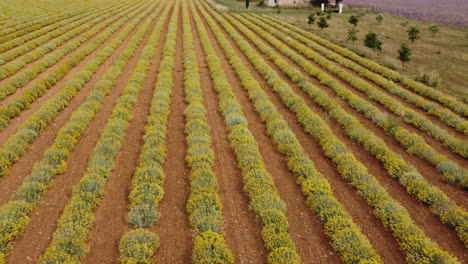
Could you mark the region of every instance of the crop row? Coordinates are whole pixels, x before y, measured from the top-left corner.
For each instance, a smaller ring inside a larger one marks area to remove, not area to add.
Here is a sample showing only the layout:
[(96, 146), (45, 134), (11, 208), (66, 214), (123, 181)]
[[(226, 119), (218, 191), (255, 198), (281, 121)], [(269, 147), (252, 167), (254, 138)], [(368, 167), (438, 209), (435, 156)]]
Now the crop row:
[[(377, 63), (361, 57), (353, 52), (331, 42), (283, 21), (279, 21), (267, 16), (263, 16), (272, 22), (281, 25), (310, 39), (328, 48), (345, 57), (350, 59), (375, 72), (396, 82), (399, 82), (405, 85), (413, 91), (423, 96), (439, 102), (448, 107), (463, 117), (468, 117), (468, 106), (462, 102), (430, 87), (428, 87), (421, 83), (417, 82), (410, 78), (404, 76), (397, 72), (380, 65)], [(308, 42), (304, 42), (305, 39), (301, 38), (299, 39), (308, 45)]]
[[(354, 140), (358, 141), (367, 150), (380, 161), (391, 176), (399, 180), (400, 184), (404, 186), (410, 194), (414, 195), (419, 201), (430, 206), (433, 212), (440, 217), (443, 222), (456, 230), (459, 236), (465, 244), (468, 244), (468, 214), (459, 207), (452, 201), (439, 189), (431, 184), (422, 177), (416, 169), (411, 166), (400, 156), (388, 148), (383, 140), (382, 140), (360, 123), (357, 119), (347, 112), (332, 98), (318, 88), (311, 85), (309, 82), (302, 80), (298, 85), (318, 104), (324, 108), (331, 117), (344, 127), (347, 135)], [(268, 38), (268, 33), (257, 28), (241, 17), (237, 17), (257, 33), (263, 37)], [(280, 65), (287, 63), (270, 50), (262, 49), (267, 53), (270, 58)], [(290, 77), (303, 78), (296, 70), (291, 68), (283, 71)], [(230, 19), (237, 26), (239, 22)], [(286, 50), (286, 47), (277, 47), (281, 50)], [(251, 36), (253, 33), (246, 32), (245, 34)], [(299, 62), (302, 66), (304, 62)], [(289, 56), (293, 55), (285, 53)]]
[[(392, 81), (365, 68), (352, 61), (341, 56), (308, 39), (300, 34), (290, 30), (285, 27), (278, 25), (267, 19), (261, 20), (294, 38), (299, 40), (307, 45), (327, 58), (332, 60), (347, 68), (352, 70), (361, 76), (377, 84), (389, 92), (402, 98), (408, 102), (424, 110), (429, 114), (437, 117), (446, 125), (453, 127), (458, 131), (468, 135), (468, 122), (463, 118), (454, 113), (450, 110), (441, 106), (438, 104), (425, 99), (399, 86)], [(303, 48), (299, 48), (300, 42), (297, 42), (293, 47), (302, 53)], [(263, 17), (257, 16), (260, 20)], [(303, 55), (308, 56), (304, 52)]]
[[(339, 252), (344, 263), (358, 263), (362, 261), (368, 261), (374, 263), (383, 263), (372, 247), (370, 243), (352, 219), (344, 207), (336, 198), (330, 185), (324, 176), (315, 167), (313, 161), (308, 158), (307, 154), (286, 122), (252, 75), (219, 29), (217, 29), (215, 33), (220, 44), (242, 83), (242, 84), (249, 94), (249, 98), (254, 103), (255, 109), (267, 126), (267, 132), (274, 142), (281, 153), (286, 156), (288, 168), (297, 176), (298, 182), (301, 186), (304, 194), (307, 198), (307, 204), (319, 217), (324, 226), (326, 235), (331, 239), (334, 249)], [(207, 18), (205, 19), (214, 26), (214, 22)], [(245, 51), (252, 57), (256, 54)]]
[(262, 236), (265, 246), (270, 252), (268, 256), (268, 263), (302, 263), (299, 256), (296, 251), (295, 245), (288, 231), (289, 226), (289, 222), (286, 216), (286, 207), (285, 203), (278, 194), (273, 178), (266, 169), (256, 141), (248, 128), (247, 120), (244, 116), (241, 105), (236, 98), (228, 81), (227, 77), (200, 18), (191, 1), (191, 8), (203, 50), (204, 50), (208, 66), (213, 82), (214, 88), (218, 94), (219, 100), (219, 109), (224, 118), (228, 133), (228, 139), (236, 155), (238, 162), (238, 166), (242, 172), (244, 184), (244, 191), (246, 191), (250, 199), (250, 208), (259, 218), (263, 226), (262, 231)]
[[(94, 3), (85, 6), (81, 3), (77, 5), (69, 5), (68, 8), (63, 8), (63, 12), (46, 11), (42, 8), (40, 12), (33, 12), (38, 15), (24, 14), (24, 15), (12, 12), (8, 12), (7, 10), (1, 10), (13, 15), (11, 16), (15, 18), (8, 19), (8, 21), (4, 24), (0, 30), (0, 40), (2, 40), (0, 43), (10, 40), (14, 38), (28, 33), (57, 22), (72, 16), (82, 14), (80, 13), (86, 12), (88, 7)], [(15, 11), (18, 11), (18, 8), (15, 8)], [(110, 4), (108, 2), (102, 4)]]
[(105, 15), (130, 3), (116, 5), (111, 8), (102, 7), (92, 12), (88, 12), (74, 17), (69, 18), (49, 26), (40, 29), (23, 36), (1, 44), (0, 47), (0, 65), (5, 64), (19, 56), (24, 54), (44, 44), (47, 47), (51, 50), (53, 50), (54, 46), (47, 42), (66, 33), (72, 29), (81, 25), (85, 26), (84, 29), (88, 29), (92, 25), (82, 25), (94, 19), (94, 24), (103, 20), (95, 20), (101, 15)]
[(89, 81), (91, 77), (99, 68), (104, 62), (120, 45), (136, 26), (151, 9), (151, 7), (148, 11), (140, 14), (115, 37), (105, 48), (83, 67), (83, 69), (72, 77), (70, 79), (57, 94), (52, 97), (47, 101), (32, 115), (24, 122), (18, 130), (15, 135), (11, 136), (4, 144), (0, 150), (0, 177), (4, 177), (8, 172), (12, 164), (17, 161), (26, 150), (29, 145), (58, 114), (62, 109), (66, 108), (71, 100), (85, 84)]
[[(126, 63), (132, 55), (138, 42), (136, 37), (117, 58), (103, 76), (103, 78), (96, 83), (84, 102), (72, 115), (65, 125), (59, 131), (52, 145), (45, 151), (43, 159), (35, 164), (31, 173), (25, 180), (16, 192), (13, 199), (5, 205), (0, 208), (0, 238), (1, 252), (6, 254), (10, 249), (14, 239), (22, 233), (29, 223), (29, 216), (37, 207), (47, 191), (52, 185), (54, 178), (66, 170), (66, 160), (85, 130), (104, 102), (105, 98), (112, 88), (125, 67)], [(89, 186), (90, 191), (94, 186)], [(140, 35), (145, 32), (141, 30)]]
[[(449, 263), (458, 263), (456, 259), (439, 248), (437, 244), (429, 239), (419, 227), (415, 225), (406, 209), (393, 199), (361, 162), (355, 158), (353, 153), (336, 137), (324, 121), (308, 107), (303, 98), (297, 95), (287, 83), (283, 81), (271, 67), (259, 56), (253, 57), (253, 53), (248, 57), (254, 66), (264, 77), (280, 97), (285, 105), (294, 112), (306, 131), (316, 139), (321, 146), (326, 156), (332, 160), (340, 174), (356, 188), (369, 205), (374, 206), (374, 213), (381, 221), (383, 225), (393, 233), (406, 257), (409, 263), (428, 263), (432, 261), (441, 259)], [(248, 50), (254, 52), (250, 46), (236, 31), (228, 22), (218, 15), (213, 14), (244, 53)], [(255, 43), (262, 44), (264, 48), (270, 48), (258, 40), (255, 34), (246, 34), (246, 37)], [(235, 23), (236, 28), (246, 32), (246, 27), (239, 23)], [(282, 68), (292, 67), (288, 64), (283, 64)]]
[[(138, 165), (133, 177), (129, 199), (130, 203), (127, 218), (128, 223), (134, 227), (122, 237), (119, 244), (120, 256), (119, 261), (125, 264), (142, 263), (149, 264), (159, 245), (159, 237), (154, 233), (146, 229), (152, 227), (158, 222), (160, 217), (159, 204), (164, 195), (163, 185), (165, 177), (162, 165), (166, 157), (166, 139), (168, 119), (169, 118), (172, 89), (174, 85), (173, 77), (175, 48), (177, 32), (177, 26), (180, 1), (176, 1), (170, 16), (166, 40), (164, 44), (156, 82), (154, 88), (152, 100), (143, 138), (144, 142), (139, 158)], [(147, 71), (155, 55), (163, 24), (165, 24), (167, 12), (172, 8), (167, 7), (164, 15), (159, 19), (157, 32), (155, 31), (151, 41), (145, 48), (145, 52), (137, 63)], [(167, 5), (172, 5), (172, 1)]]
[[(59, 218), (57, 228), (53, 235), (50, 245), (39, 259), (38, 263), (78, 263), (84, 258), (88, 251), (86, 243), (87, 235), (95, 219), (93, 211), (100, 203), (104, 195), (105, 185), (112, 172), (114, 165), (114, 159), (119, 152), (125, 136), (125, 132), (132, 117), (132, 110), (136, 103), (149, 67), (147, 63), (140, 63), (134, 70), (115, 105), (110, 117), (107, 121), (98, 141), (91, 153), (86, 171), (80, 181), (73, 188), (72, 197)], [(119, 72), (114, 73), (119, 76), (149, 30), (153, 21), (158, 13), (153, 11), (150, 16), (132, 38), (129, 44), (118, 57)], [(159, 20), (151, 35), (153, 41), (160, 33), (164, 20)], [(144, 61), (149, 60), (144, 53)]]
[[(68, 32), (63, 36), (50, 43), (50, 50), (47, 45), (39, 48), (6, 65), (0, 66), (0, 71), (3, 75), (0, 78), (6, 78), (14, 74), (32, 62), (40, 58), (60, 45), (67, 39), (76, 38), (44, 58), (35, 64), (9, 80), (3, 85), (0, 91), (0, 100), (15, 92), (18, 89), (23, 87), (36, 78), (38, 75), (54, 65), (70, 53), (77, 49), (87, 41), (92, 38), (103, 29), (117, 20), (116, 25), (105, 31), (109, 32), (118, 30), (118, 25), (123, 25), (123, 21), (128, 21), (130, 16), (123, 17), (122, 11), (127, 9), (126, 14), (133, 12), (133, 16), (138, 13), (135, 9), (123, 6), (118, 10), (113, 10), (113, 13), (106, 16), (98, 16), (92, 22), (78, 27)], [(44, 79), (51, 79), (47, 83), (51, 87), (58, 75), (63, 77), (66, 70), (50, 74)], [(62, 65), (68, 69), (76, 65), (80, 61), (79, 58), (72, 58)], [(100, 21), (102, 21), (93, 28), (89, 29), (89, 25), (95, 24)], [(91, 41), (89, 45), (100, 41)], [(139, 10), (143, 10), (144, 7), (140, 7)]]
[[(14, 31), (7, 34), (0, 34), (0, 53), (26, 42), (45, 33), (55, 29), (60, 26), (64, 26), (63, 22), (68, 20), (72, 21), (79, 17), (81, 17), (84, 15), (89, 15), (92, 9), (92, 5), (89, 4), (71, 13), (61, 12), (57, 14), (51, 15), (49, 14), (45, 16), (43, 15), (36, 23), (32, 23), (29, 19), (27, 22), (12, 24), (16, 28), (19, 30), (15, 30), (11, 28), (7, 29), (8, 25), (2, 26), (2, 30), (0, 30), (0, 33), (6, 33), (5, 29), (6, 30)], [(36, 32), (41, 32), (41, 34), (37, 34)], [(23, 27), (22, 30), (18, 28)]]
[[(135, 10), (128, 16), (120, 20), (105, 31), (98, 35), (94, 40), (78, 50), (74, 55), (60, 65), (49, 74), (33, 85), (29, 87), (18, 97), (0, 108), (0, 131), (7, 127), (12, 118), (16, 117), (26, 109), (38, 98), (59, 82), (62, 79), (77, 65), (98, 48), (132, 17), (142, 11), (146, 7), (142, 7), (139, 9)], [(75, 43), (84, 41), (84, 39), (79, 39), (71, 43), (65, 48), (64, 52), (71, 52), (81, 43)], [(99, 28), (96, 28), (84, 36), (84, 38), (89, 38), (99, 31)], [(54, 63), (55, 60), (50, 57), (45, 60), (45, 63)], [(25, 74), (30, 73), (36, 69), (36, 67), (34, 67)], [(108, 24), (110, 21), (102, 23)], [(37, 65), (39, 67), (45, 65)], [(104, 26), (104, 24), (98, 27)], [(16, 80), (12, 80), (13, 83)]]
[[(364, 112), (367, 117), (393, 136), (411, 153), (417, 155), (430, 163), (442, 173), (446, 181), (456, 186), (466, 189), (468, 188), (468, 175), (466, 171), (450, 160), (434, 151), (422, 138), (415, 134), (412, 134), (392, 120), (392, 118), (382, 113), (379, 109), (368, 102), (352, 93), (330, 76), (320, 70), (311, 63), (274, 38), (269, 34), (263, 31), (260, 28), (256, 28), (256, 32), (261, 32), (263, 38), (267, 39), (273, 45), (281, 52), (294, 61), (308, 73), (319, 79), (321, 83), (330, 87), (342, 98), (348, 101), (352, 107), (360, 112)], [(372, 136), (379, 141), (371, 140), (373, 144), (365, 143), (364, 135), (359, 136), (355, 133), (350, 133), (351, 138), (361, 138), (360, 142), (369, 148), (371, 153), (383, 162), (387, 168), (398, 167), (391, 163), (396, 159), (387, 159), (376, 151), (379, 147), (380, 141), (376, 136)], [(290, 42), (289, 45), (297, 45), (295, 48), (307, 53), (307, 48), (302, 45), (295, 42)], [(291, 40), (282, 33), (278, 31), (271, 32), (281, 39), (287, 41)], [(324, 103), (322, 99), (314, 99), (324, 106), (329, 108), (337, 104)], [(264, 30), (269, 31), (269, 27), (258, 20), (251, 19), (259, 25), (262, 25)], [(293, 71), (287, 74), (292, 77), (299, 72)], [(344, 120), (336, 119), (345, 127), (347, 127)], [(302, 80), (296, 77), (294, 82), (299, 82)], [(327, 95), (321, 92), (322, 98)], [(312, 99), (318, 95), (311, 95)], [(315, 90), (320, 91), (315, 86)], [(395, 153), (391, 156), (397, 156)], [(251, 25), (254, 30), (255, 26)], [(394, 175), (394, 173), (389, 174)]]
[(200, 82), (199, 69), (197, 62), (197, 54), (195, 53), (194, 42), (189, 15), (184, 1), (183, 10), (183, 32), (184, 66), (185, 70), (184, 75), (184, 81), (185, 97), (188, 105), (184, 113), (186, 119), (185, 130), (188, 149), (187, 153), (186, 160), (191, 169), (189, 178), (190, 178), (191, 191), (187, 205), (187, 210), (189, 214), (189, 219), (194, 235), (194, 247), (192, 253), (192, 263), (199, 264), (211, 262), (222, 264), (234, 263), (234, 259), (232, 253), (226, 245), (223, 233), (224, 222), (222, 212), (222, 204), (218, 189), (217, 179), (213, 169), (215, 157), (212, 148), (210, 128), (206, 114), (207, 112), (203, 104), (203, 96)]
[(4, 65), (0, 69), (2, 72), (1, 79), (4, 79), (12, 75), (25, 66), (57, 48), (65, 42), (70, 39), (89, 29), (96, 24), (99, 23), (111, 15), (120, 14), (119, 11), (126, 10), (132, 5), (128, 3), (104, 9), (91, 14), (85, 14), (75, 21), (63, 21), (64, 24), (59, 28), (48, 33), (45, 33), (40, 37), (30, 41), (23, 45), (10, 50), (1, 54), (0, 57), (0, 65)]
[[(468, 141), (466, 140), (459, 139), (452, 135), (442, 128), (434, 124), (428, 119), (421, 114), (405, 106), (401, 103), (390, 96), (381, 91), (377, 88), (356, 77), (352, 74), (336, 66), (331, 62), (312, 50), (307, 48), (300, 49), (305, 53), (307, 58), (311, 59), (325, 69), (329, 71), (356, 89), (367, 94), (369, 98), (380, 103), (386, 108), (400, 117), (405, 122), (413, 125), (442, 143), (451, 150), (456, 153), (465, 158), (468, 158)], [(289, 37), (284, 41), (295, 48), (300, 48), (296, 46), (298, 42)], [(280, 33), (278, 30), (273, 33)]]

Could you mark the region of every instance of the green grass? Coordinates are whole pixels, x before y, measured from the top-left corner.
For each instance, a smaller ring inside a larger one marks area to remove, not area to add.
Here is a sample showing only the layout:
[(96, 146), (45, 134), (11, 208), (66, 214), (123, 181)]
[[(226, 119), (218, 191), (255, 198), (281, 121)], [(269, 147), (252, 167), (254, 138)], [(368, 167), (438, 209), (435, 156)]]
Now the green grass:
[[(353, 26), (347, 21), (351, 15), (356, 13), (359, 9), (344, 8), (344, 14), (334, 13), (327, 29), (322, 30), (315, 25), (307, 25), (307, 16), (319, 9), (316, 8), (281, 8), (279, 15), (278, 8), (257, 6), (258, 2), (250, 2), (250, 9), (245, 9), (245, 1), (223, 0), (214, 0), (215, 2), (227, 6), (231, 12), (240, 13), (254, 13), (268, 14), (282, 19), (338, 44), (348, 48), (359, 54), (386, 66), (401, 72), (410, 77), (416, 78), (418, 74), (418, 69), (424, 68), (426, 72), (433, 72), (440, 75), (441, 81), (438, 89), (468, 102), (468, 28), (447, 25), (384, 14), (383, 24), (379, 24), (375, 19), (377, 14), (367, 10), (358, 25), (358, 40), (354, 43), (346, 41), (348, 29)], [(409, 42), (406, 31), (411, 25), (420, 28), (421, 38), (412, 45), (413, 51), (410, 62), (402, 66), (397, 57), (397, 52), (402, 42)], [(382, 52), (374, 53), (363, 45), (364, 34), (372, 31), (377, 33), (383, 44)], [(428, 28), (432, 23), (439, 26), (440, 32), (433, 38)], [(410, 22), (404, 28), (401, 24), (406, 21)]]

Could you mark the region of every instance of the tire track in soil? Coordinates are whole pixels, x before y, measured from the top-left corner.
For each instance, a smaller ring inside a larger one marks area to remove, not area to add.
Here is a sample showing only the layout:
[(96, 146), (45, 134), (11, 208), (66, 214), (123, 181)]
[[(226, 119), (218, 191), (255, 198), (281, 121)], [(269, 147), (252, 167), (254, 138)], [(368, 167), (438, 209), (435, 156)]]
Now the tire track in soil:
[[(265, 167), (271, 173), (273, 177), (280, 196), (286, 203), (288, 208), (287, 215), (290, 226), (289, 230), (296, 245), (300, 256), (303, 261), (312, 261), (306, 263), (341, 263), (339, 256), (333, 249), (328, 238), (324, 232), (323, 226), (316, 215), (310, 209), (306, 203), (306, 198), (301, 191), (300, 186), (296, 183), (297, 177), (289, 171), (286, 164), (285, 157), (277, 151), (275, 143), (271, 139), (266, 133), (266, 126), (255, 111), (255, 109), (235, 72), (230, 65), (219, 44), (217, 43), (213, 45), (218, 53), (218, 57), (221, 61), (230, 83), (237, 98), (243, 107), (244, 114), (249, 122), (249, 129), (255, 137), (262, 155), (265, 161)], [(250, 66), (247, 58), (242, 56), (246, 65)], [(210, 34), (212, 41), (215, 41), (214, 35)], [(253, 67), (249, 67), (251, 73), (255, 71)], [(235, 48), (236, 51), (239, 55), (240, 50)], [(279, 162), (269, 162), (271, 161), (281, 161)], [(267, 83), (261, 83), (262, 86)]]
[[(407, 209), (415, 224), (419, 226), (426, 234), (430, 238), (439, 244), (441, 248), (454, 254), (461, 260), (467, 259), (468, 255), (466, 255), (463, 244), (454, 230), (442, 224), (439, 218), (431, 212), (427, 206), (419, 203), (394, 179), (390, 176), (377, 159), (364, 149), (360, 144), (355, 142), (348, 138), (345, 132), (340, 125), (329, 117), (327, 113), (285, 75), (265, 56), (259, 50), (255, 48), (260, 55), (265, 59), (272, 68), (279, 73), (280, 77), (290, 85), (294, 91), (302, 97), (313, 111), (321, 116), (324, 121), (328, 124), (336, 136), (354, 153), (355, 157), (367, 167), (369, 172), (384, 186), (394, 199)], [(287, 61), (298, 70), (310, 79), (313, 79), (298, 68), (294, 63), (276, 50), (277, 54)], [(276, 105), (281, 107), (293, 114), (287, 107), (282, 104), (279, 97), (275, 94), (277, 101)], [(387, 262), (382, 254), (384, 262)], [(305, 134), (309, 137), (312, 138), (309, 134)], [(315, 81), (314, 85), (319, 85)], [(381, 222), (376, 217), (376, 221)], [(439, 235), (443, 233), (445, 237)], [(304, 130), (300, 124), (301, 130)], [(272, 49), (272, 46), (267, 43)]]
[(253, 212), (249, 211), (249, 198), (243, 190), (242, 172), (237, 168), (237, 160), (235, 154), (228, 141), (223, 118), (218, 110), (218, 101), (216, 92), (214, 90), (208, 67), (204, 59), (206, 57), (201, 47), (200, 40), (190, 11), (192, 29), (200, 74), (201, 87), (203, 91), (204, 105), (207, 110), (207, 116), (211, 131), (213, 151), (215, 152), (215, 164), (214, 169), (219, 185), (219, 191), (223, 206), (224, 230), (225, 237), (228, 248), (232, 251), (237, 263), (261, 264), (266, 262), (268, 252), (262, 241), (261, 234), (261, 225), (257, 220)]
[[(1, 101), (0, 105), (4, 105), (11, 101), (10, 97), (13, 98), (17, 98), (19, 93), (31, 86), (31, 82), (38, 80), (42, 78), (50, 73), (52, 68), (57, 65), (62, 63), (66, 58), (70, 58), (72, 53), (76, 53), (79, 48), (86, 45), (91, 42), (102, 32), (110, 27), (118, 21), (117, 18), (116, 20), (98, 32), (92, 37), (86, 41), (82, 44), (75, 50), (68, 54), (51, 67), (28, 82), (28, 84), (24, 87), (17, 89), (14, 94), (9, 95), (4, 99), (0, 100)], [(127, 14), (141, 7), (136, 5), (132, 6), (128, 5), (124, 15), (117, 13), (115, 13), (104, 20), (98, 22), (92, 26), (81, 33), (67, 40), (55, 48), (52, 52), (57, 50), (65, 46), (88, 32), (93, 28), (100, 23), (113, 17), (122, 17)], [(24, 67), (12, 75), (0, 81), (0, 87), (4, 85), (12, 79), (38, 64), (41, 60), (50, 55), (51, 52), (49, 52), (40, 57), (24, 66)], [(28, 54), (33, 52), (42, 46), (40, 46), (8, 62), (3, 65), (7, 65), (24, 56), (28, 56)], [(63, 34), (48, 41), (46, 44), (62, 36)], [(151, 5), (148, 1), (147, 6)], [(83, 25), (79, 25), (75, 28), (82, 26)], [(74, 30), (74, 28), (69, 30)]]
[[(115, 160), (115, 166), (111, 175), (105, 187), (104, 198), (94, 213), (96, 218), (87, 240), (90, 248), (89, 254), (85, 258), (82, 263), (87, 263), (91, 264), (98, 263), (116, 263), (120, 254), (118, 248), (119, 241), (123, 234), (130, 229), (126, 217), (128, 210), (128, 197), (134, 173), (138, 165), (138, 159), (144, 142), (143, 140), (144, 130), (149, 112), (153, 91), (161, 58), (162, 48), (165, 42), (170, 16), (167, 16), (156, 51), (156, 54), (143, 84), (142, 90), (139, 95), (137, 103), (132, 113), (133, 117), (129, 124), (121, 149)], [(132, 58), (131, 64), (133, 69), (138, 61), (139, 56)], [(128, 70), (129, 77), (133, 70)], [(139, 53), (145, 45), (141, 45)]]
[[(8, 175), (0, 181), (0, 204), (6, 203), (14, 192), (22, 183), (24, 179), (31, 171), (34, 164), (42, 158), (42, 152), (52, 144), (59, 129), (66, 123), (73, 112), (76, 111), (86, 98), (87, 94), (91, 91), (92, 87), (98, 82), (116, 58), (125, 47), (141, 25), (144, 20), (142, 20), (122, 43), (104, 63), (97, 72), (93, 75), (91, 79), (81, 90), (83, 93), (76, 96), (71, 102), (68, 107), (64, 109), (48, 127), (44, 129), (41, 135), (29, 146), (29, 150), (12, 166), (9, 175)], [(95, 120), (101, 119), (99, 114), (106, 111), (106, 109), (112, 109), (113, 105), (108, 107), (105, 102), (101, 109), (88, 127), (88, 131), (92, 126), (90, 125), (97, 122)], [(113, 98), (119, 94), (114, 91), (118, 89), (114, 89), (109, 95), (107, 100), (113, 100)], [(116, 87), (120, 87), (121, 78), (115, 83), (117, 83)], [(92, 148), (90, 149), (80, 153), (86, 153), (90, 152)], [(70, 167), (75, 162), (67, 162)], [(73, 161), (74, 159), (69, 158), (68, 161)], [(83, 138), (87, 135), (86, 133), (81, 137)]]
[[(132, 20), (130, 18), (122, 27), (111, 35), (108, 39), (95, 50), (83, 59), (79, 64), (72, 68), (70, 72), (62, 78), (59, 82), (49, 89), (41, 96), (32, 102), (28, 108), (24, 110), (17, 116), (11, 119), (10, 123), (8, 125), (4, 130), (0, 131), (0, 145), (2, 145), (11, 135), (15, 134), (21, 125), (24, 121), (41, 107), (43, 103), (52, 97), (68, 82), (70, 77), (77, 73), (97, 54), (104, 49), (111, 42), (113, 38), (121, 32)], [(59, 66), (59, 64), (55, 64), (55, 65), (47, 70), (44, 74), (48, 74), (49, 73)], [(78, 97), (84, 93), (80, 92), (86, 87), (83, 87), (78, 93), (75, 98), (72, 99), (72, 103)], [(101, 69), (105, 67), (107, 62), (111, 60), (107, 59), (105, 63), (100, 67)], [(15, 93), (14, 96), (18, 98), (20, 94)], [(31, 82), (27, 87), (33, 86)], [(153, 10), (158, 7), (152, 7)], [(59, 63), (63, 62), (61, 59)], [(98, 34), (102, 32), (101, 30)], [(74, 52), (78, 52), (77, 50)], [(10, 97), (5, 99), (9, 99)], [(134, 15), (137, 16), (138, 14)]]
[[(334, 93), (332, 89), (323, 85), (316, 79), (307, 73), (291, 59), (280, 52), (267, 42), (265, 42), (269, 47), (276, 51), (278, 55), (288, 62), (293, 67), (304, 75), (311, 83), (320, 88), (332, 98), (339, 103), (342, 108), (352, 115), (368, 129), (373, 132), (386, 143), (389, 148), (400, 155), (411, 165), (415, 166), (427, 180), (444, 191), (446, 195), (450, 197), (461, 206), (466, 209), (468, 209), (468, 198), (463, 190), (446, 182), (443, 178), (439, 171), (432, 166), (428, 166), (427, 162), (416, 156), (410, 155), (400, 144), (395, 138), (389, 135), (381, 128), (368, 119), (364, 114), (360, 113), (349, 105), (346, 101), (342, 99)], [(300, 89), (302, 97), (314, 104), (309, 95), (308, 95)], [(273, 63), (269, 62), (269, 65), (277, 69), (278, 69)], [(283, 79), (290, 79), (284, 74), (280, 75), (284, 77)], [(323, 111), (324, 115), (328, 118), (328, 114)], [(376, 162), (381, 163), (376, 158)], [(288, 83), (295, 85), (294, 83), (290, 82)]]
[(152, 263), (191, 263), (191, 253), (193, 246), (191, 229), (189, 224), (186, 206), (190, 191), (190, 186), (188, 177), (190, 173), (190, 169), (185, 162), (185, 157), (187, 149), (184, 132), (185, 124), (185, 120), (183, 113), (186, 107), (186, 103), (184, 99), (184, 93), (183, 64), (182, 57), (183, 53), (182, 40), (182, 11), (180, 6), (178, 11), (180, 15), (177, 27), (177, 43), (175, 55), (174, 75), (174, 85), (171, 98), (170, 111), (168, 126), (168, 132), (166, 141), (167, 147), (167, 156), (163, 167), (166, 177), (164, 184), (164, 197), (160, 205), (160, 222), (151, 230), (158, 234), (160, 241), (160, 246)]
[[(356, 194), (356, 190), (340, 175), (329, 158), (324, 155), (320, 145), (312, 136), (305, 132), (302, 126), (298, 121), (294, 113), (282, 103), (281, 98), (275, 93), (271, 89), (267, 83), (248, 60), (248, 59), (235, 45), (235, 49), (238, 54), (246, 63), (254, 77), (261, 85), (288, 124), (307, 153), (309, 157), (313, 160), (317, 168), (328, 180), (334, 192), (335, 197), (342, 203), (351, 216), (354, 221), (368, 238), (375, 249), (385, 263), (404, 263), (404, 256), (400, 250), (398, 245), (392, 234), (383, 227), (379, 219), (372, 214), (372, 209), (361, 197)], [(290, 86), (296, 85), (288, 79), (262, 54), (257, 49), (257, 53), (265, 59), (269, 64)], [(323, 116), (319, 108), (313, 110)], [(232, 40), (230, 44), (235, 44)], [(245, 40), (247, 39), (242, 35)]]
[[(100, 136), (100, 131), (105, 125), (115, 105), (115, 101), (119, 98), (131, 73), (137, 62), (140, 54), (149, 35), (147, 34), (137, 50), (126, 66), (125, 70), (117, 80), (113, 89), (106, 98), (104, 103), (94, 119), (93, 119), (67, 160), (68, 167), (66, 172), (55, 179), (53, 187), (48, 191), (38, 208), (31, 216), (31, 223), (22, 236), (16, 241), (11, 254), (7, 257), (8, 263), (35, 263), (40, 256), (49, 245), (53, 234), (57, 226), (57, 221), (66, 205), (67, 205), (71, 196), (71, 189), (80, 179), (87, 169), (88, 158), (91, 152)], [(144, 21), (140, 24), (116, 51), (112, 56), (111, 63), (124, 48)], [(158, 19), (155, 18), (150, 29), (153, 28)], [(101, 67), (103, 74), (108, 67)]]

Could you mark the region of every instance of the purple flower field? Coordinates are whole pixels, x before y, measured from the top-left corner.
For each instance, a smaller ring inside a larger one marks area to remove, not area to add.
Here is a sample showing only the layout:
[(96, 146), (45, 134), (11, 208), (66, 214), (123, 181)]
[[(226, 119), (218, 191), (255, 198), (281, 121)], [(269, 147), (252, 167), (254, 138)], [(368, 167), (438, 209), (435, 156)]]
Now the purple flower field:
[(416, 19), (436, 22), (459, 26), (468, 27), (468, 0), (447, 0), (443, 1), (437, 0), (360, 0), (344, 0), (343, 3), (355, 7), (365, 7), (377, 12), (388, 13), (392, 14)]

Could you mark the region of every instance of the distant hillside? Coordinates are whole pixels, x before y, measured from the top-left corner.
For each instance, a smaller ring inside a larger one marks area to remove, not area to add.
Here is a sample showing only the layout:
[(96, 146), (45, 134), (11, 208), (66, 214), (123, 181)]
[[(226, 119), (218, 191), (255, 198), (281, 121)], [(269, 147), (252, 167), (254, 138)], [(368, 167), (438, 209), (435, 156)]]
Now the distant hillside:
[(437, 0), (384, 0), (386, 1), (378, 0), (343, 0), (344, 3), (350, 6), (369, 8), (377, 12), (383, 12), (416, 19), (436, 22), (453, 25), (468, 27), (468, 0), (447, 0), (443, 1)]

